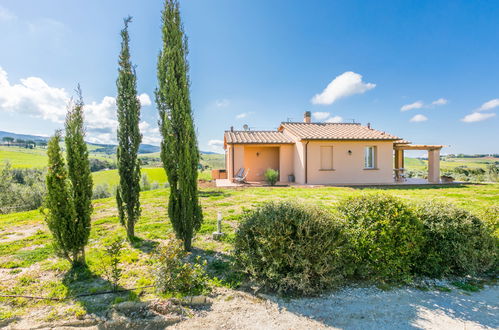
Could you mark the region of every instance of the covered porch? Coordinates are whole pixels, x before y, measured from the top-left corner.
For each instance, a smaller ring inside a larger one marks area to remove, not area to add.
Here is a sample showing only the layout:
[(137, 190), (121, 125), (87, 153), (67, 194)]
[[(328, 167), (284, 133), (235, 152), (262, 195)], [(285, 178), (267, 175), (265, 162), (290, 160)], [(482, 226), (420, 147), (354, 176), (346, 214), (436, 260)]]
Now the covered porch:
[[(265, 173), (267, 169), (273, 169), (279, 172), (279, 182), (288, 182), (288, 175), (293, 174), (293, 162), (292, 164), (293, 151), (292, 144), (276, 144), (231, 144), (227, 146), (226, 153), (226, 161), (227, 175), (226, 179), (232, 183), (228, 186), (238, 185), (233, 182), (237, 173), (241, 173), (246, 182), (257, 184), (265, 182)], [(226, 183), (226, 181), (220, 181)]]
[(395, 182), (402, 182), (406, 181), (403, 175), (405, 171), (404, 164), (404, 150), (426, 150), (428, 153), (428, 169), (427, 182), (433, 184), (440, 183), (440, 150), (446, 146), (442, 145), (418, 145), (407, 143), (394, 143), (394, 162)]

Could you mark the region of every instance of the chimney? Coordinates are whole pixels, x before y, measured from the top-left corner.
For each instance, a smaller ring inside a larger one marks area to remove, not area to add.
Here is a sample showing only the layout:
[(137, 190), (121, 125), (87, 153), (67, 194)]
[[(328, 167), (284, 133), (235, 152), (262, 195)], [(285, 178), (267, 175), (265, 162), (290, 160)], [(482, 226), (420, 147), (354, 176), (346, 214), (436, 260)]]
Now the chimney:
[(370, 130), (371, 128), (371, 124), (369, 123), (367, 123), (367, 126)]
[(306, 111), (304, 114), (304, 123), (311, 123), (311, 113), (310, 111)]
[(230, 128), (231, 133), (232, 132), (234, 131), (234, 127), (232, 125)]

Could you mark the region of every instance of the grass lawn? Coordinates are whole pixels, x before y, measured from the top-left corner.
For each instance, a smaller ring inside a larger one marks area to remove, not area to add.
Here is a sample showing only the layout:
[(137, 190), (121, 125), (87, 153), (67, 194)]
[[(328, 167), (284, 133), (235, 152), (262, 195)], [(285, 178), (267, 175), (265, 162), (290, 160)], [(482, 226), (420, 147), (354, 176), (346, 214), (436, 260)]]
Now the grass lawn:
[[(110, 285), (103, 273), (102, 257), (105, 244), (111, 239), (125, 236), (125, 230), (119, 225), (114, 197), (95, 201), (90, 240), (86, 250), (89, 269), (81, 275), (77, 282), (68, 278), (69, 263), (56, 257), (50, 243), (50, 234), (39, 211), (0, 215), (0, 294), (18, 294), (63, 297), (85, 292), (94, 292), (109, 289)], [(230, 273), (226, 253), (231, 251), (235, 232), (243, 212), (270, 200), (291, 200), (331, 208), (342, 198), (368, 191), (381, 191), (398, 196), (409, 201), (434, 200), (449, 201), (477, 213), (488, 207), (499, 203), (499, 184), (471, 185), (374, 188), (325, 187), (319, 188), (269, 187), (229, 189), (201, 188), (200, 195), (204, 217), (204, 222), (194, 241), (194, 253), (210, 260), (209, 268), (220, 277)], [(173, 232), (167, 216), (168, 189), (159, 189), (141, 193), (142, 215), (136, 227), (136, 234), (141, 240), (134, 248), (126, 243), (122, 258), (123, 273), (120, 284), (123, 288), (150, 285), (153, 281), (150, 259), (151, 249)], [(50, 307), (51, 313), (42, 313), (37, 316), (43, 320), (74, 317), (86, 313), (103, 313), (114, 303), (126, 300), (145, 300), (157, 297), (151, 290), (136, 290), (132, 294), (112, 295), (73, 299), (63, 302), (37, 300), (0, 298), (0, 319), (29, 313), (36, 309)], [(213, 241), (210, 234), (215, 231), (218, 210), (223, 214), (223, 231), (228, 234), (221, 241)]]

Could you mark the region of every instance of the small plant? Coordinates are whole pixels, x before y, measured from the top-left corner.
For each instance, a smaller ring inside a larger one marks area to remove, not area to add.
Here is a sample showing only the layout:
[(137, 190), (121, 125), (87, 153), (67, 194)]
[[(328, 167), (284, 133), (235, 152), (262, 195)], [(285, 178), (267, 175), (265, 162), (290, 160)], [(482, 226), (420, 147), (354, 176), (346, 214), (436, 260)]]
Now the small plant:
[(151, 183), (150, 183), (148, 175), (145, 173), (143, 173), (141, 177), (140, 186), (140, 190), (143, 191), (147, 191), (151, 190)]
[(198, 256), (194, 262), (188, 262), (189, 253), (184, 250), (181, 241), (176, 239), (171, 235), (166, 242), (158, 248), (155, 265), (155, 284), (157, 291), (163, 294), (175, 294), (190, 295), (201, 294), (207, 291), (207, 287), (208, 279), (205, 270), (206, 266), (206, 262), (201, 263)]
[(278, 180), (279, 173), (276, 170), (269, 168), (265, 171), (264, 176), (266, 181), (269, 185), (274, 186)]
[(112, 196), (109, 185), (107, 183), (103, 183), (95, 186), (93, 192), (93, 199), (98, 199), (107, 198)]
[(117, 291), (122, 273), (122, 269), (120, 267), (120, 258), (122, 253), (123, 245), (123, 241), (121, 238), (117, 238), (107, 245), (105, 253), (106, 261), (104, 268), (104, 274), (106, 278), (112, 285), (113, 291)]

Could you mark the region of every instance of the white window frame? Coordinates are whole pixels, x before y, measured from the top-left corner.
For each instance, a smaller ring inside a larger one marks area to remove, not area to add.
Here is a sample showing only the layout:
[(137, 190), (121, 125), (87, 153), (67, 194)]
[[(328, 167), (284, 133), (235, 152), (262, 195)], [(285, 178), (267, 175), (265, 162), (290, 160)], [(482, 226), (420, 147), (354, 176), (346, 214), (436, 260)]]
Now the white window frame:
[(377, 167), (377, 150), (376, 146), (366, 146), (364, 150), (364, 168), (367, 169), (376, 169)]

